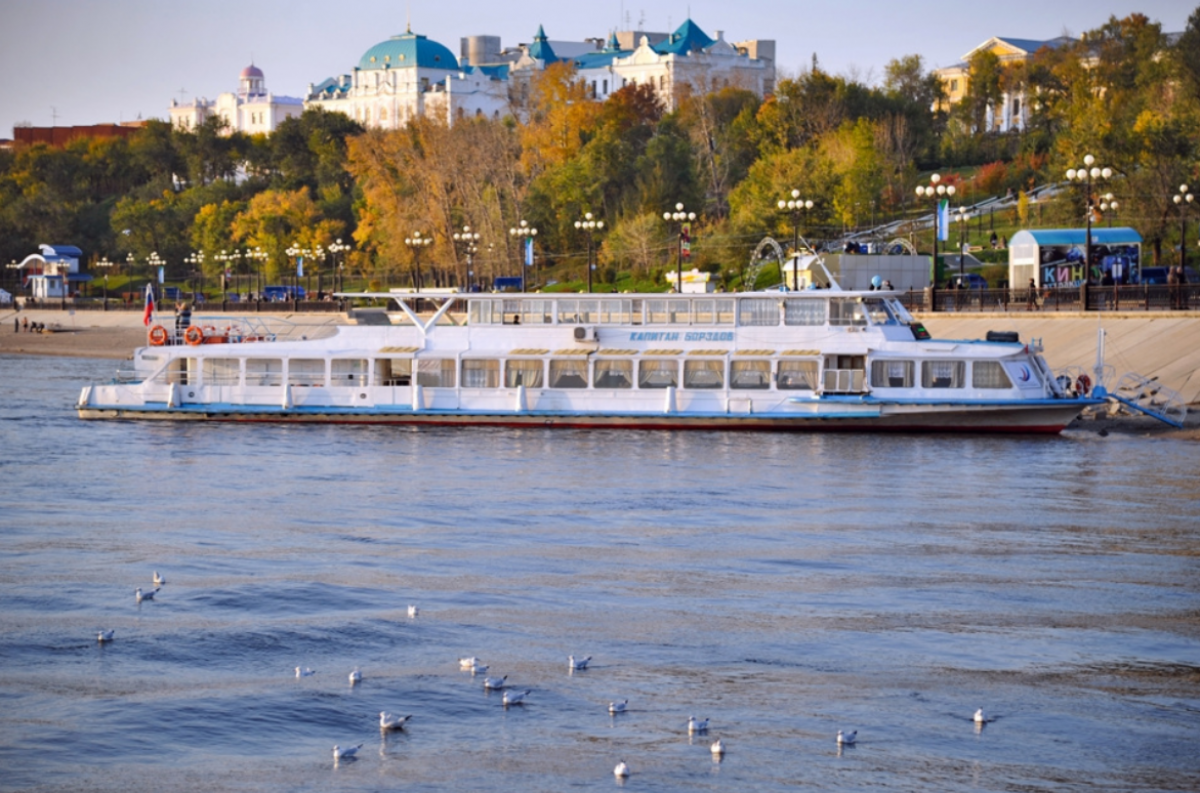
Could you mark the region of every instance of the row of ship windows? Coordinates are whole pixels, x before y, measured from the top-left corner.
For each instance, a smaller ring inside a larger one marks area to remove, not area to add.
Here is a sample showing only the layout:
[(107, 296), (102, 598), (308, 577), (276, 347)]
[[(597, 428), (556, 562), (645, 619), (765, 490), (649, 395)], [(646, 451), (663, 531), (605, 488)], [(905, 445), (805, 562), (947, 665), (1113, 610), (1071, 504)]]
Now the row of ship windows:
[[(813, 390), (817, 389), (819, 361), (813, 360), (725, 359), (680, 360), (672, 358), (621, 359), (554, 358), (547, 361), (539, 359), (405, 358), (397, 359), (331, 359), (328, 373), (323, 359), (291, 359), (285, 362), (281, 359), (245, 359), (244, 383), (249, 386), (354, 387), (371, 385), (398, 386), (418, 385), (435, 388), (508, 388), (605, 389), (656, 388), (717, 389), (746, 389)], [(952, 360), (941, 361), (877, 360), (870, 365), (870, 386), (877, 388), (914, 388), (919, 366), (921, 388), (967, 388), (969, 367), (971, 387), (978, 389), (1011, 389), (1013, 384), (1000, 362)], [(242, 382), (241, 359), (204, 358), (200, 366), (203, 385), (238, 385)], [(195, 359), (183, 359), (166, 374), (170, 382), (194, 383)], [(861, 371), (861, 357), (827, 368), (826, 375), (833, 371)]]
[(872, 298), (824, 298), (796, 298), (688, 299), (684, 298), (656, 299), (554, 299), (472, 300), (469, 305), (469, 322), (473, 325), (521, 324), (528, 325), (567, 324), (615, 325), (734, 325), (749, 326), (818, 326), (823, 325), (864, 326), (869, 323), (877, 325), (898, 324), (900, 314), (884, 300)]

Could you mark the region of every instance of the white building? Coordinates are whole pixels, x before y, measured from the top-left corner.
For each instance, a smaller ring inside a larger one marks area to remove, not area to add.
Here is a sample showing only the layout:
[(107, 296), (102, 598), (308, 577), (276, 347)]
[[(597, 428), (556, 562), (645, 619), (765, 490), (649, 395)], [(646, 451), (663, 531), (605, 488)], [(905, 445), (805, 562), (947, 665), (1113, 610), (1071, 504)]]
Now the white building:
[(303, 99), (275, 95), (265, 89), (264, 72), (251, 64), (240, 72), (238, 91), (221, 93), (216, 100), (198, 98), (186, 104), (173, 100), (169, 109), (170, 119), (173, 126), (185, 130), (194, 129), (211, 116), (218, 116), (223, 119), (226, 132), (260, 133), (268, 134), (274, 131), (283, 120), (301, 115), (304, 109)]

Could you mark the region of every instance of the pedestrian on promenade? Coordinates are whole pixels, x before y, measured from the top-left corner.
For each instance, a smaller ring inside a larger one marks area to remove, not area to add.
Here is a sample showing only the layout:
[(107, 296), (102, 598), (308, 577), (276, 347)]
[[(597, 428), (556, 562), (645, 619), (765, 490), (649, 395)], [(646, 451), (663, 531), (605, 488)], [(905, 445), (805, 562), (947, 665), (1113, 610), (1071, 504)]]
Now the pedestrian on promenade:
[(29, 321), (27, 316), (22, 319), (22, 326), (26, 332), (29, 332)]

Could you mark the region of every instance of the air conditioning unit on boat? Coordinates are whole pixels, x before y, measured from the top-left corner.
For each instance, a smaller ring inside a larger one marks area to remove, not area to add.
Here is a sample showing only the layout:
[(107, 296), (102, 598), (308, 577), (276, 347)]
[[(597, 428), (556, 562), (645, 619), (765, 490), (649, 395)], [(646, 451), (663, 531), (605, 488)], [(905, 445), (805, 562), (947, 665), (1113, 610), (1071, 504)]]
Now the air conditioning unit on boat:
[(578, 326), (574, 328), (574, 339), (577, 341), (593, 341), (598, 340), (598, 331), (593, 328), (589, 328), (582, 326)]

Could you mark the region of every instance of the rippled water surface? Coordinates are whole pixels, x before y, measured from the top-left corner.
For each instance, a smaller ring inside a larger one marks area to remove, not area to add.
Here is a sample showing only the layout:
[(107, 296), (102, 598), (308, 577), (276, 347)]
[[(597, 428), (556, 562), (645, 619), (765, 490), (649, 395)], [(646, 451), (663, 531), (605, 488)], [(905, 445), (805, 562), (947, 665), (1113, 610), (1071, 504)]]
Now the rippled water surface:
[[(611, 790), (618, 759), (630, 765), (629, 790), (1200, 790), (1200, 448), (1193, 442), (1121, 435), (1020, 438), (247, 426), (81, 422), (70, 408), (83, 383), (112, 373), (112, 361), (0, 356), (0, 788), (8, 790)], [(456, 661), (477, 655), (517, 690), (531, 689), (526, 706), (507, 709)], [(414, 714), (407, 732), (380, 734), (378, 713)], [(134, 587), (150, 588), (155, 569), (168, 579), (153, 602), (135, 603)], [(357, 760), (333, 765), (333, 744), (364, 744)], [(712, 719), (709, 735), (688, 738), (685, 722), (690, 714)], [(838, 752), (836, 730), (858, 729), (859, 745)], [(568, 672), (570, 653), (595, 659), (584, 672)], [(980, 706), (995, 720), (977, 732), (971, 716)], [(708, 745), (719, 736), (729, 748), (715, 763)], [(624, 698), (630, 711), (611, 718), (607, 703)], [(365, 679), (352, 688), (346, 675), (357, 665)], [(98, 644), (99, 629), (115, 629), (114, 642)], [(317, 671), (297, 680), (297, 664)]]

